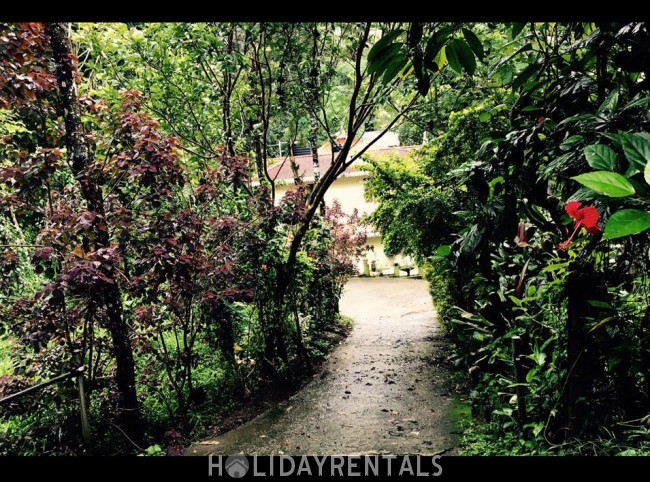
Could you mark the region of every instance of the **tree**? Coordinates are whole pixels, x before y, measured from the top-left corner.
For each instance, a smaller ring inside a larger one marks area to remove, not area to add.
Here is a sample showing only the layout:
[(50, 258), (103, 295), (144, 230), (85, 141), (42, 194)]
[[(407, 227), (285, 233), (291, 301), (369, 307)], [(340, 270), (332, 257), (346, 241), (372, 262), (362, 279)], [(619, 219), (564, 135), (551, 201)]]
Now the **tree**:
[[(81, 121), (81, 111), (76, 90), (76, 66), (66, 25), (58, 23), (49, 23), (44, 26), (50, 38), (60, 94), (60, 104), (65, 124), (65, 139), (71, 170), (79, 184), (81, 194), (88, 207), (88, 211), (92, 216), (93, 229), (97, 232), (94, 240), (86, 239), (84, 244), (87, 251), (96, 251), (110, 248), (109, 234), (107, 229), (103, 195), (99, 187), (92, 178), (89, 171), (92, 162)], [(108, 320), (107, 327), (111, 334), (116, 364), (116, 381), (120, 396), (121, 415), (126, 432), (138, 439), (141, 428), (137, 396), (133, 355), (128, 327), (122, 313), (122, 296), (117, 283), (108, 283), (104, 292), (97, 292), (95, 302), (106, 307)]]

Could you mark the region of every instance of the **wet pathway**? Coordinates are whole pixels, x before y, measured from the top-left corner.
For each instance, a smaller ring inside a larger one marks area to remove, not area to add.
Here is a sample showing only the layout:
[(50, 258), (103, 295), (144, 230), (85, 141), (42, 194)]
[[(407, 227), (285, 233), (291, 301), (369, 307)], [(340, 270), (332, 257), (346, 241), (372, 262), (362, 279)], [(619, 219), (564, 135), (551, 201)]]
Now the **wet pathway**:
[(456, 444), (450, 414), (452, 399), (448, 386), (450, 376), (440, 362), (438, 330), (425, 280), (376, 278), (372, 279), (353, 279), (347, 284), (340, 304), (341, 312), (355, 320), (354, 328), (345, 342), (332, 353), (321, 374), (286, 402), (232, 431), (189, 448), (187, 454), (257, 454), (262, 455), (285, 454), (336, 455), (371, 454), (435, 454), (451, 449)]

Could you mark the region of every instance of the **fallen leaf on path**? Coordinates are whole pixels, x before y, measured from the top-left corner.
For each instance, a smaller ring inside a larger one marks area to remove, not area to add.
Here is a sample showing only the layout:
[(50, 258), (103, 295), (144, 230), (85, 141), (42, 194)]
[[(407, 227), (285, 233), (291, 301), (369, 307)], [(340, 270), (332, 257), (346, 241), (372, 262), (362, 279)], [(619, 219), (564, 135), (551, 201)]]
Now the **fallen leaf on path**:
[(217, 441), (207, 440), (209, 441), (204, 441), (200, 442), (200, 445), (219, 445), (220, 443), (221, 442)]

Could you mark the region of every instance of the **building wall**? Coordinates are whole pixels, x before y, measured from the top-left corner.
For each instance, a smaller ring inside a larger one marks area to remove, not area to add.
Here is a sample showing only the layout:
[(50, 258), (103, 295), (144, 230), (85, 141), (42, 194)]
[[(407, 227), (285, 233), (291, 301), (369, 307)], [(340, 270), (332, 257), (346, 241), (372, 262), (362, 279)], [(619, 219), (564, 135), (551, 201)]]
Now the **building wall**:
[[(335, 199), (339, 202), (343, 211), (351, 215), (356, 207), (360, 216), (371, 214), (376, 209), (377, 203), (366, 201), (364, 194), (364, 188), (363, 177), (347, 177), (335, 180), (326, 193), (325, 200), (326, 205), (331, 206)], [(374, 263), (375, 271), (370, 275), (389, 274), (393, 274), (393, 266), (396, 261), (402, 266), (413, 265), (412, 259), (399, 255), (390, 257), (385, 254), (382, 241), (378, 233), (371, 230), (366, 244), (373, 248), (358, 260), (358, 270), (360, 274), (364, 274), (364, 257), (370, 267)], [(294, 188), (293, 184), (276, 186), (276, 204), (288, 190)]]
[(348, 177), (346, 178), (340, 178), (334, 181), (328, 190), (325, 195), (325, 202), (327, 206), (332, 205), (335, 200), (339, 202), (343, 211), (348, 214), (352, 214), (356, 208), (360, 216), (368, 215), (376, 209), (377, 205), (375, 202), (367, 202), (364, 196), (364, 190), (363, 177)]

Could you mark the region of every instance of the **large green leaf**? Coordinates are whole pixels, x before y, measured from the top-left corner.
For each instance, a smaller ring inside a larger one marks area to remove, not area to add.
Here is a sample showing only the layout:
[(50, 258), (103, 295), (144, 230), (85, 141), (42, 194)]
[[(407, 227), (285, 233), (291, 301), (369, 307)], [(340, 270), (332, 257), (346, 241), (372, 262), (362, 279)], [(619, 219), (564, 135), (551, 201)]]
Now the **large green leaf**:
[(368, 53), (367, 60), (369, 64), (375, 61), (375, 59), (379, 57), (383, 49), (389, 46), (398, 36), (404, 32), (401, 28), (390, 32), (386, 34), (380, 39), (375, 43)]
[(645, 211), (634, 209), (625, 209), (617, 212), (612, 215), (607, 223), (604, 233), (604, 239), (614, 239), (630, 235), (638, 234), (650, 229), (650, 213)]
[(483, 46), (481, 42), (477, 36), (469, 29), (463, 28), (462, 31), (464, 37), (467, 43), (470, 47), (478, 59), (482, 60), (484, 56), (484, 51)]
[(435, 59), (443, 45), (440, 43), (436, 42), (436, 37), (434, 36), (429, 39), (426, 44), (423, 59), (423, 64), (425, 68), (434, 72), (440, 71), (440, 66), (436, 64)]
[(471, 75), (476, 71), (476, 60), (473, 51), (466, 42), (461, 39), (453, 39), (447, 46), (445, 50), (450, 65), (456, 72), (461, 73), (463, 69)]
[(639, 134), (619, 132), (619, 136), (621, 140), (622, 148), (630, 164), (629, 168), (625, 175), (630, 176), (643, 171), (648, 161), (650, 161), (650, 141)]
[(452, 43), (444, 47), (443, 52), (445, 53), (447, 61), (452, 69), (460, 74), (462, 71), (462, 66), (456, 49)]
[(608, 146), (600, 144), (590, 145), (585, 148), (585, 154), (587, 161), (592, 168), (600, 170), (605, 170), (609, 171), (614, 170), (616, 158), (616, 153)]
[(644, 176), (645, 180), (649, 185), (650, 183), (650, 162), (648, 162), (644, 170)]
[(611, 197), (626, 197), (634, 194), (635, 190), (631, 183), (626, 178), (619, 174), (613, 172), (603, 171), (596, 171), (579, 175), (572, 178), (581, 184), (595, 191)]
[(387, 46), (383, 49), (378, 57), (368, 64), (368, 73), (375, 73), (382, 75), (383, 73), (393, 61), (395, 61), (398, 56), (402, 56), (401, 51), (402, 44), (394, 43)]
[(408, 60), (405, 56), (400, 54), (395, 56), (386, 67), (382, 80), (382, 84), (386, 85), (390, 82), (396, 77), (398, 73), (406, 67)]
[(510, 34), (510, 38), (514, 40), (524, 28), (526, 24), (525, 22), (516, 22), (512, 24)]

